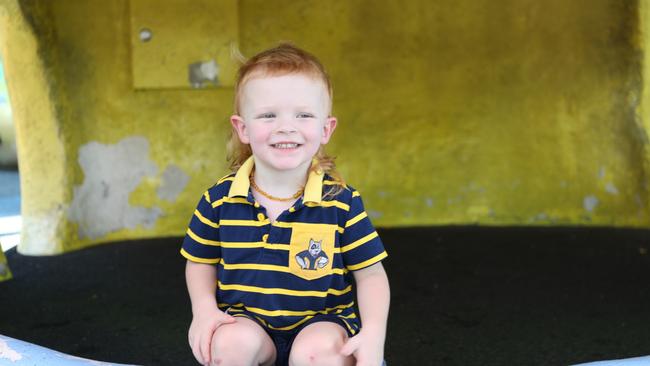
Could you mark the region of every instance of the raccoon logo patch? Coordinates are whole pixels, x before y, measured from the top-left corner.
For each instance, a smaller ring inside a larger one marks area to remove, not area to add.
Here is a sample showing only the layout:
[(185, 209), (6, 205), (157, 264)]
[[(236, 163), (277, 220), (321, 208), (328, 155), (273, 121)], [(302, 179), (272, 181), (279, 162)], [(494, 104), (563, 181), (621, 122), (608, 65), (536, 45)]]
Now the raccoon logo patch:
[(301, 252), (296, 255), (295, 259), (301, 269), (306, 270), (316, 270), (324, 267), (329, 263), (329, 259), (326, 253), (322, 249), (322, 241), (315, 241), (314, 239), (310, 238), (308, 249)]

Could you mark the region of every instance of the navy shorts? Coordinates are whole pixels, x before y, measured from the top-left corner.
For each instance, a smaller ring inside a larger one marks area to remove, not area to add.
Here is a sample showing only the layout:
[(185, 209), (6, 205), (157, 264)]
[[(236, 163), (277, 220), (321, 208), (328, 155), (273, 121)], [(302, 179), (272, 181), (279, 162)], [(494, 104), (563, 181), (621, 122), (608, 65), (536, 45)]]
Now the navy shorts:
[(289, 356), (294, 339), (302, 329), (311, 324), (318, 322), (332, 322), (340, 325), (347, 333), (349, 337), (354, 336), (341, 318), (335, 315), (329, 314), (319, 314), (315, 316), (299, 326), (289, 331), (283, 331), (270, 329), (265, 326), (251, 313), (246, 311), (229, 314), (235, 317), (244, 317), (254, 321), (261, 326), (270, 337), (275, 346), (276, 352), (276, 357), (275, 366), (288, 366)]

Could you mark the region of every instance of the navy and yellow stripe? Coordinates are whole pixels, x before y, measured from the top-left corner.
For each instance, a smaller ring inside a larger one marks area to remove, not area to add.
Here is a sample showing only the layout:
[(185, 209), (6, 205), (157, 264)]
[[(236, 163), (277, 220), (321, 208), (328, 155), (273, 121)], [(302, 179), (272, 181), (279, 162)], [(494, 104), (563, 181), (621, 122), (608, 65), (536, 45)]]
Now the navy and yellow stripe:
[[(180, 253), (190, 261), (213, 265), (217, 268), (217, 297), (220, 308), (236, 315), (250, 314), (270, 329), (291, 330), (319, 314), (332, 314), (341, 318), (353, 335), (361, 328), (354, 300), (352, 272), (375, 264), (387, 256), (382, 243), (365, 210), (359, 193), (347, 184), (337, 195), (323, 199), (323, 187), (341, 183), (317, 170), (310, 172), (303, 196), (275, 222), (271, 223), (264, 208), (255, 201), (249, 186), (249, 177), (254, 163), (252, 157), (235, 173), (222, 178), (202, 195), (191, 220)], [(305, 231), (305, 227), (318, 232), (330, 232), (334, 240), (334, 246), (327, 256), (332, 268), (318, 278), (308, 280), (296, 274), (296, 259), (290, 256), (293, 230)]]

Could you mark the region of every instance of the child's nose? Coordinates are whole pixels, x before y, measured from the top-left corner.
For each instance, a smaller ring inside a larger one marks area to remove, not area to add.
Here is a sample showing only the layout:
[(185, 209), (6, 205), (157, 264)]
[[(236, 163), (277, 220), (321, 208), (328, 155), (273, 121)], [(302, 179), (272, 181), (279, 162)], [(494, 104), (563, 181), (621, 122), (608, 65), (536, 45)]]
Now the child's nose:
[(292, 118), (287, 117), (283, 117), (279, 119), (279, 124), (277, 130), (277, 132), (286, 133), (290, 133), (295, 132), (297, 131), (296, 127)]

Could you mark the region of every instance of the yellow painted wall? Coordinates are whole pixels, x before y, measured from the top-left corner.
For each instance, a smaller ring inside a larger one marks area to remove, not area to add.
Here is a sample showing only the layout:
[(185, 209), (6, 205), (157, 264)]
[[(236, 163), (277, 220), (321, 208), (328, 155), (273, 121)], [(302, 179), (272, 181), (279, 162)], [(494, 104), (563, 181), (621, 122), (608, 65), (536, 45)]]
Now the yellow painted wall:
[(6, 281), (12, 278), (12, 274), (10, 269), (3, 251), (1, 249), (0, 252), (0, 282), (5, 281)]
[(73, 150), (63, 129), (66, 121), (61, 117), (60, 108), (65, 102), (57, 86), (61, 83), (55, 71), (59, 64), (58, 49), (46, 45), (54, 42), (56, 37), (48, 7), (34, 5), (26, 6), (28, 17), (23, 16), (24, 10), (17, 0), (0, 1), (0, 41), (16, 134), (20, 169), (21, 205), (23, 227), (21, 234), (21, 252), (28, 254), (55, 254), (67, 249), (64, 243), (68, 241), (65, 229), (67, 223), (65, 207), (70, 198), (70, 171), (74, 161), (69, 161), (68, 156)]
[(15, 138), (15, 131), (12, 120), (10, 107), (4, 74), (4, 69), (2, 59), (0, 56), (0, 169), (15, 169), (17, 166), (17, 158)]
[[(330, 147), (346, 180), (361, 191), (374, 224), (382, 227), (441, 224), (650, 226), (648, 129), (647, 65), (647, 15), (640, 16), (648, 1), (590, 0), (568, 2), (561, 0), (461, 0), (453, 2), (408, 1), (241, 1), (237, 10), (239, 47), (246, 56), (288, 39), (318, 55), (331, 72), (335, 91), (334, 109), (340, 123)], [(54, 253), (106, 241), (183, 234), (200, 193), (226, 172), (224, 144), (229, 129), (227, 119), (232, 110), (231, 89), (133, 89), (131, 11), (128, 1), (71, 0), (37, 1), (4, 0), (0, 5), (2, 47), (18, 138), (25, 236), (18, 249), (26, 254)], [(29, 233), (47, 227), (47, 241)], [(179, 32), (177, 42), (192, 43), (192, 38)], [(217, 23), (220, 16), (205, 14)]]
[[(642, 59), (642, 64), (641, 73), (642, 77), (641, 94), (641, 102), (637, 111), (636, 120), (639, 125), (639, 129), (643, 130), (642, 137), (645, 154), (644, 159), (646, 175), (650, 174), (650, 0), (641, 0), (639, 9), (640, 15), (640, 28), (639, 37), (637, 42), (639, 55)], [(647, 179), (645, 182), (646, 190), (650, 184)]]

